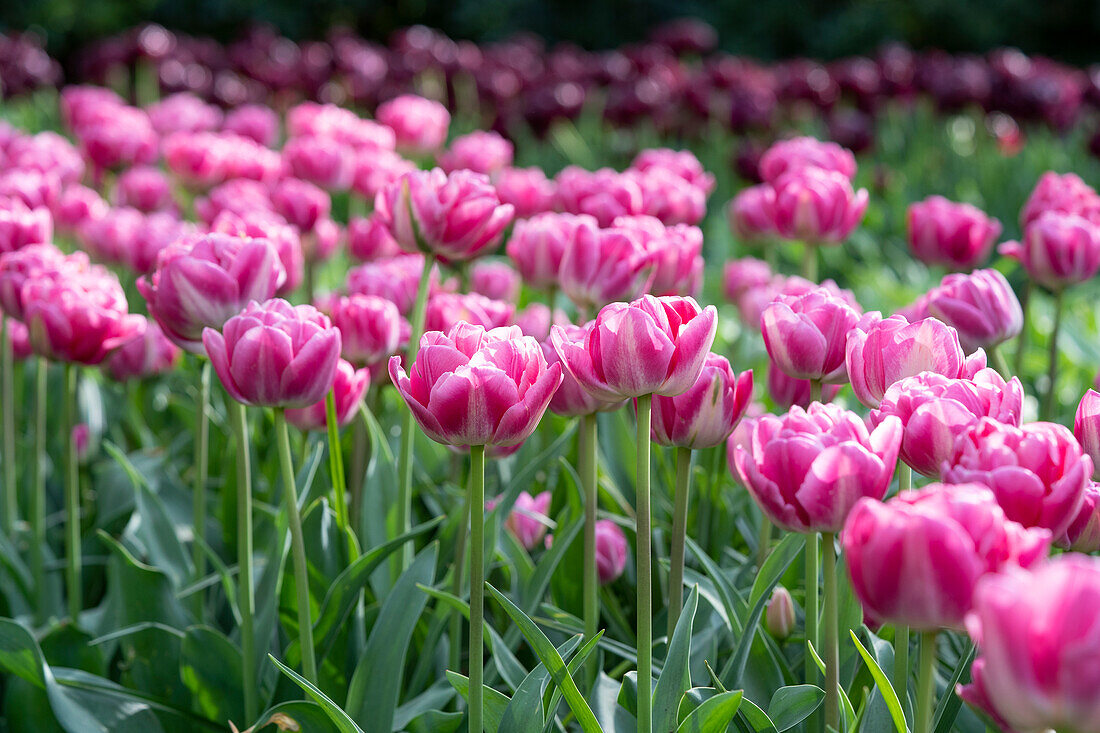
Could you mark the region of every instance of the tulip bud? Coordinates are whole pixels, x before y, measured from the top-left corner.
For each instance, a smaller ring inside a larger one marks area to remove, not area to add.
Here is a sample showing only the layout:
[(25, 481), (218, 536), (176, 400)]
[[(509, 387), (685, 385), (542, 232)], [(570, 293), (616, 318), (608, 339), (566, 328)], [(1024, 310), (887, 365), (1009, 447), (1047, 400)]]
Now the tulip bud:
[(940, 196), (934, 196), (909, 206), (907, 217), (909, 245), (915, 257), (929, 265), (943, 265), (960, 270), (968, 270), (986, 261), (1002, 228), (998, 220), (986, 216), (982, 211), (971, 205), (952, 202)]
[(609, 584), (621, 576), (625, 568), (628, 554), (628, 545), (625, 535), (620, 527), (613, 521), (606, 519), (596, 521), (596, 555), (597, 573), (599, 581), (602, 585)]
[(533, 498), (528, 492), (524, 491), (519, 494), (505, 523), (508, 529), (525, 548), (530, 551), (536, 547), (546, 534), (548, 527), (546, 520), (552, 498), (550, 491), (544, 491)]
[(790, 377), (834, 383), (842, 383), (848, 380), (845, 364), (845, 344), (848, 333), (861, 321), (860, 311), (838, 295), (825, 288), (817, 288), (797, 296), (780, 296), (764, 309), (760, 322), (766, 349), (773, 363)]
[(397, 145), (400, 150), (419, 155), (429, 154), (439, 149), (445, 143), (451, 118), (447, 108), (438, 102), (414, 95), (406, 94), (389, 100), (378, 106), (375, 116), (376, 120), (394, 130)]
[(818, 140), (812, 137), (804, 136), (774, 143), (762, 156), (759, 163), (760, 174), (765, 182), (774, 183), (785, 173), (811, 168), (837, 172), (849, 179), (854, 178), (856, 171), (856, 162), (853, 154), (836, 143)]
[(782, 586), (776, 586), (767, 605), (765, 615), (765, 624), (768, 631), (774, 638), (781, 641), (787, 638), (791, 633), (795, 625), (795, 610), (792, 597), (788, 590)]
[(553, 180), (547, 178), (542, 169), (537, 167), (525, 168), (515, 168), (507, 167), (497, 172), (494, 177), (494, 184), (502, 202), (514, 206), (517, 219), (532, 217), (541, 213), (553, 211), (556, 201), (557, 189)]
[(76, 457), (79, 463), (83, 464), (87, 462), (90, 452), (90, 443), (91, 439), (90, 428), (88, 424), (82, 422), (73, 426), (71, 433), (71, 439), (74, 445)]
[(467, 170), (482, 174), (491, 174), (512, 165), (514, 153), (514, 145), (497, 133), (492, 131), (477, 130), (455, 138), (448, 149), (438, 156), (439, 165), (445, 172), (450, 173), (461, 170)]
[(780, 236), (813, 244), (838, 243), (846, 239), (861, 221), (868, 205), (867, 189), (853, 190), (850, 180), (841, 173), (814, 168), (805, 168), (785, 174), (775, 182), (775, 197), (771, 217)]
[(1093, 477), (1100, 471), (1100, 393), (1090, 388), (1081, 399), (1075, 416), (1074, 427), (1074, 434), (1087, 455), (1091, 457), (1093, 464)]
[[(365, 393), (370, 384), (370, 372), (366, 369), (355, 370), (348, 362), (341, 359), (337, 365), (332, 386), (334, 395), (336, 422), (341, 427), (347, 425), (356, 415)], [(302, 408), (286, 409), (286, 418), (288, 422), (303, 431), (325, 431), (328, 425), (327, 412), (327, 394), (316, 403)]]
[(772, 218), (775, 194), (774, 188), (767, 184), (761, 184), (743, 189), (730, 201), (727, 211), (728, 220), (731, 231), (740, 238), (747, 241), (757, 240), (775, 234), (775, 226)]
[(1021, 240), (1002, 244), (999, 249), (1001, 254), (1019, 261), (1032, 279), (1041, 285), (1055, 291), (1091, 279), (1100, 269), (1100, 227), (1095, 223), (1075, 214), (1065, 214), (1049, 211), (1041, 214), (1028, 225)]

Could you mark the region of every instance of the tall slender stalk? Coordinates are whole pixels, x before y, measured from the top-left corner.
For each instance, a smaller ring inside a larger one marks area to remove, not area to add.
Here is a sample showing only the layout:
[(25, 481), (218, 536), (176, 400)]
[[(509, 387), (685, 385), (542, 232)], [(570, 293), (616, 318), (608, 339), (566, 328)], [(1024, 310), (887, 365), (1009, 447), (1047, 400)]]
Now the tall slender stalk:
[[(807, 534), (805, 552), (805, 626), (806, 640), (812, 644), (815, 649), (819, 648), (818, 623), (819, 597), (818, 579), (819, 553), (819, 535), (815, 531)], [(817, 668), (811, 656), (807, 650), (805, 661), (805, 669), (806, 683), (811, 684), (817, 680)]]
[(916, 718), (914, 733), (931, 733), (935, 691), (935, 671), (936, 639), (937, 633), (933, 631), (921, 633), (920, 666), (920, 671)]
[(1057, 373), (1058, 367), (1058, 341), (1062, 322), (1064, 299), (1064, 292), (1060, 290), (1054, 294), (1055, 304), (1055, 319), (1053, 328), (1050, 336), (1048, 362), (1048, 386), (1044, 397), (1041, 414), (1043, 420), (1050, 420), (1054, 417)]
[(3, 490), (2, 527), (5, 535), (12, 540), (18, 511), (16, 469), (15, 431), (14, 362), (13, 346), (10, 336), (9, 318), (0, 315), (0, 381), (2, 381), (2, 394), (0, 398), (2, 405), (2, 446)]
[(69, 617), (74, 624), (78, 621), (79, 613), (83, 606), (81, 568), (82, 563), (80, 505), (78, 463), (75, 439), (73, 433), (76, 423), (77, 366), (66, 362), (65, 369), (64, 417), (66, 446), (65, 483), (66, 558), (67, 562), (66, 573), (67, 596)]
[[(456, 532), (454, 558), (452, 577), (452, 594), (461, 599), (465, 567), (465, 557), (468, 534), (468, 519), (470, 512), (470, 493), (466, 491), (461, 512), (461, 518)], [(449, 667), (454, 671), (459, 672), (461, 667), (462, 613), (455, 610), (451, 618)]]
[(637, 419), (636, 443), (637, 447), (636, 536), (637, 600), (638, 714), (638, 733), (651, 733), (652, 727), (652, 590), (650, 488), (650, 442), (652, 395), (644, 395), (636, 399)]
[(807, 280), (817, 284), (818, 272), (818, 249), (816, 245), (806, 242), (804, 246), (802, 267), (803, 277)]
[(250, 456), (245, 405), (230, 399), (227, 404), (236, 446), (238, 582), (238, 603), (241, 619), (241, 638), (244, 702), (247, 721), (253, 721), (259, 713), (257, 685), (256, 650), (253, 616), (255, 603), (252, 561), (253, 549), (252, 498)]
[[(599, 623), (599, 590), (597, 566), (596, 537), (596, 525), (598, 510), (598, 458), (597, 421), (595, 414), (580, 417), (580, 454), (581, 478), (585, 499), (584, 552), (583, 583), (583, 608), (585, 639), (592, 639), (597, 632)], [(595, 663), (588, 665), (593, 674), (596, 670)], [(594, 675), (590, 674), (590, 681), (594, 683)]]
[(471, 582), (470, 605), (469, 666), (469, 732), (474, 733), (483, 733), (483, 644), (484, 630), (483, 626), (484, 604), (484, 492), (485, 446), (470, 446), (471, 467), (469, 497), (470, 517), (470, 572)]
[(757, 558), (757, 566), (761, 568), (768, 555), (773, 531), (773, 525), (768, 517), (762, 514), (759, 532)]
[(302, 662), (303, 676), (312, 683), (317, 684), (317, 676), (309, 598), (309, 581), (301, 520), (298, 504), (294, 471), (292, 461), (284, 408), (275, 408), (275, 424), (284, 484), (284, 495), (287, 509), (296, 588), (299, 634)]
[(823, 544), (824, 604), (824, 614), (823, 618), (824, 630), (825, 696), (825, 717), (826, 725), (840, 731), (839, 676), (838, 608), (837, 589), (835, 535), (831, 533), (824, 533), (822, 537)]
[[(202, 579), (206, 571), (205, 541), (206, 511), (206, 488), (208, 481), (209, 424), (208, 415), (211, 387), (211, 364), (208, 359), (203, 359), (200, 372), (199, 396), (196, 405), (196, 431), (194, 441), (195, 478), (193, 490), (193, 531), (195, 540), (193, 544), (193, 560), (196, 580)], [(201, 620), (203, 616), (204, 593), (200, 591), (193, 594), (196, 616)]]
[(687, 517), (691, 479), (691, 468), (692, 452), (691, 448), (677, 447), (676, 452), (676, 481), (674, 501), (674, 513), (671, 538), (670, 557), (668, 622), (668, 638), (671, 640), (682, 609), (685, 544)]
[(1024, 356), (1027, 350), (1029, 331), (1029, 308), (1031, 296), (1033, 288), (1032, 282), (1029, 278), (1025, 285), (1020, 301), (1023, 317), (1021, 330), (1016, 339), (1016, 350), (1014, 355), (1013, 368), (1013, 374), (1021, 374)]
[(986, 349), (988, 357), (992, 365), (1000, 374), (1006, 380), (1011, 378), (1012, 374), (1003, 352), (999, 345), (993, 345)]
[(37, 624), (46, 622), (48, 597), (45, 577), (46, 541), (46, 506), (45, 483), (46, 448), (46, 408), (48, 396), (48, 361), (43, 357), (38, 357), (36, 365), (35, 388), (34, 457), (30, 517), (32, 540), (32, 576), (35, 587), (35, 619)]
[[(330, 475), (334, 498), (334, 510), (336, 514), (337, 524), (343, 538), (349, 541), (349, 550), (354, 556), (354, 546), (347, 537), (349, 521), (342, 451), (335, 402), (335, 392), (332, 388), (325, 396), (327, 434), (329, 446), (329, 461)], [(353, 562), (355, 557), (350, 557)]]
[[(893, 686), (904, 708), (908, 693), (910, 632), (907, 625), (899, 625), (895, 627), (894, 648), (894, 655)], [(898, 464), (899, 482), (899, 492), (911, 490), (912, 486), (912, 468), (902, 462)]]
[[(397, 534), (402, 534), (411, 529), (411, 520), (414, 424), (412, 412), (406, 408), (403, 418), (401, 434), (400, 473), (399, 495), (397, 510)], [(421, 336), (423, 331), (431, 273), (434, 267), (435, 257), (429, 254), (425, 256), (424, 268), (419, 283), (417, 296), (412, 316), (407, 362), (410, 371), (414, 362)], [(406, 543), (400, 554), (400, 569), (402, 573), (412, 561), (412, 543)]]

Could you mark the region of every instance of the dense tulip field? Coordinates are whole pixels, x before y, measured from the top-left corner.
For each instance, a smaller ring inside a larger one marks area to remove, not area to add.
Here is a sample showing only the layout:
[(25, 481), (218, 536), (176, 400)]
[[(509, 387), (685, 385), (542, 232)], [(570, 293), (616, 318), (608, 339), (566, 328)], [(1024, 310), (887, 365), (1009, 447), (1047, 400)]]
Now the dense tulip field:
[(766, 65), (714, 52), (707, 28), (687, 22), (660, 29), (649, 44), (605, 53), (545, 47), (530, 37), (483, 48), (412, 27), (381, 47), (344, 32), (300, 46), (262, 30), (226, 47), (149, 26), (88, 48), (70, 85), (31, 35), (0, 39), (0, 627), (0, 731), (87, 733), (203, 731), (801, 733), (1100, 733), (1100, 393), (1092, 389), (1099, 364), (1100, 166), (1088, 157), (1100, 76), (1006, 49), (978, 59), (889, 47), (875, 57)]

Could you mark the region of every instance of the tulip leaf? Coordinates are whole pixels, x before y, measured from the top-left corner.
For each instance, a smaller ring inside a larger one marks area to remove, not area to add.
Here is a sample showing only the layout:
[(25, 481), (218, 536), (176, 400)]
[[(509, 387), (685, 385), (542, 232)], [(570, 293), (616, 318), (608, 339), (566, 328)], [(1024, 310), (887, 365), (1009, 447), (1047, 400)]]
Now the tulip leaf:
[(683, 720), (677, 729), (677, 733), (724, 733), (740, 707), (743, 695), (743, 691), (731, 691), (717, 694), (706, 700)]
[(814, 685), (803, 684), (783, 687), (777, 690), (773, 695), (768, 707), (768, 716), (771, 720), (778, 733), (782, 733), (792, 728), (809, 716), (821, 705), (825, 694), (822, 689)]
[(960, 654), (959, 659), (951, 679), (946, 688), (949, 692), (942, 696), (935, 712), (934, 719), (934, 727), (935, 733), (949, 733), (959, 712), (963, 700), (954, 691), (957, 685), (961, 683), (965, 674), (970, 670), (975, 653), (973, 641), (967, 640), (964, 652)]
[(328, 715), (320, 705), (314, 702), (298, 700), (278, 704), (263, 713), (251, 728), (256, 731), (266, 730), (268, 726), (275, 726), (274, 730), (296, 731), (298, 733), (331, 733), (333, 725)]
[[(495, 689), (483, 685), (483, 726), (486, 733), (497, 733), (501, 730), (501, 722), (510, 699)], [(448, 680), (456, 690), (464, 699), (469, 700), (469, 678), (447, 669), (446, 674)]]
[[(551, 679), (549, 672), (544, 664), (539, 663), (524, 679), (514, 693), (504, 714), (501, 722), (505, 730), (521, 733), (539, 733), (544, 725), (542, 705), (543, 693)], [(570, 638), (557, 648), (564, 659), (578, 647), (583, 637), (578, 635)]]
[[(604, 634), (602, 630), (586, 642), (567, 664), (567, 670), (570, 675), (576, 674), (595, 650)], [(547, 716), (543, 729), (543, 733), (549, 733), (555, 721), (554, 714), (563, 696), (563, 689), (556, 685), (546, 706)], [(579, 635), (572, 638), (579, 641), (584, 637)]]
[(285, 665), (269, 653), (268, 658), (289, 678), (305, 691), (322, 709), (328, 718), (336, 727), (339, 733), (364, 733), (349, 715), (315, 686), (307, 680)]
[(653, 725), (656, 730), (672, 730), (676, 728), (679, 701), (690, 686), (689, 664), (691, 651), (691, 637), (695, 613), (698, 605), (698, 588), (693, 587), (687, 599), (682, 613), (677, 623), (661, 673), (657, 681), (653, 697)]
[(889, 709), (897, 733), (908, 733), (904, 713), (899, 699), (889, 680), (875, 659), (866, 649), (859, 640), (854, 631), (850, 631), (850, 636), (856, 646), (857, 650), (870, 671)]

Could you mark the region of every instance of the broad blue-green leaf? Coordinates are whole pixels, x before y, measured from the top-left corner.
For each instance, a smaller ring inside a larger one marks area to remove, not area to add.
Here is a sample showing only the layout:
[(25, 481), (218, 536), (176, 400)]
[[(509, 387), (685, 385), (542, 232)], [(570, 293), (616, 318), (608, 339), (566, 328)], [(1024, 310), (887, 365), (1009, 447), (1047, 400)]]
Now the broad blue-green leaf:
[[(539, 733), (544, 725), (543, 706), (543, 693), (551, 679), (550, 674), (545, 665), (540, 662), (524, 679), (512, 696), (501, 722), (505, 730), (517, 733)], [(564, 658), (579, 646), (582, 637), (575, 635), (558, 647), (558, 652)]]
[(604, 733), (633, 733), (636, 727), (635, 717), (617, 702), (620, 689), (620, 683), (614, 680), (601, 671), (597, 679), (594, 691), (590, 697), (594, 713)]
[[(581, 647), (575, 656), (567, 662), (567, 673), (571, 676), (576, 675), (586, 661), (596, 649), (603, 634), (602, 629)], [(545, 707), (547, 711), (547, 718), (543, 727), (543, 733), (548, 733), (554, 725), (556, 712), (563, 696), (563, 692), (561, 686), (555, 686)], [(579, 640), (584, 637), (579, 635), (573, 639)]]
[(242, 681), (242, 652), (217, 630), (202, 625), (188, 628), (180, 650), (179, 675), (190, 690), (196, 706), (204, 715), (215, 720), (244, 720)]
[(339, 733), (363, 733), (349, 715), (315, 686), (288, 667), (283, 664), (273, 656), (269, 655), (269, 659), (288, 677), (297, 684), (322, 708), (329, 719), (336, 727)]
[(254, 726), (254, 730), (266, 730), (268, 726), (277, 726), (272, 731), (293, 731), (297, 733), (331, 733), (334, 725), (322, 707), (314, 702), (301, 700), (281, 703), (266, 711), (261, 715)]
[(736, 715), (741, 703), (743, 694), (740, 690), (716, 694), (709, 698), (687, 716), (677, 729), (677, 733), (723, 733)]
[(871, 673), (880, 692), (883, 696), (890, 712), (897, 733), (908, 733), (904, 714), (898, 697), (889, 680), (871, 654), (869, 654), (857, 637), (854, 631), (850, 631), (850, 636), (858, 651)]
[(779, 733), (791, 729), (812, 714), (821, 704), (825, 695), (824, 691), (813, 685), (804, 684), (784, 687), (776, 691), (772, 697), (768, 707), (768, 716)]
[(657, 682), (652, 700), (653, 710), (652, 722), (656, 730), (669, 731), (676, 728), (679, 703), (684, 693), (690, 686), (689, 664), (691, 652), (691, 637), (695, 613), (698, 605), (698, 589), (693, 587), (687, 599), (682, 613), (677, 623), (665, 662)]
[(935, 733), (950, 733), (959, 712), (962, 700), (958, 695), (952, 693), (971, 667), (971, 663), (975, 653), (975, 648), (972, 642), (968, 640), (964, 652), (960, 657), (950, 681), (945, 690), (952, 691), (943, 695), (937, 707), (934, 718), (934, 727)]
[[(501, 729), (500, 724), (509, 701), (508, 697), (494, 689), (483, 685), (483, 726), (487, 733), (510, 733)], [(447, 670), (446, 675), (448, 680), (456, 690), (466, 701), (469, 697), (469, 680), (466, 676)]]

